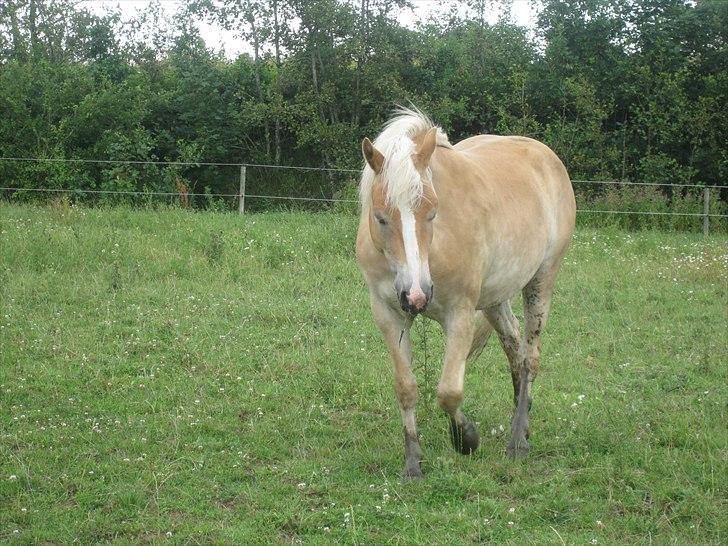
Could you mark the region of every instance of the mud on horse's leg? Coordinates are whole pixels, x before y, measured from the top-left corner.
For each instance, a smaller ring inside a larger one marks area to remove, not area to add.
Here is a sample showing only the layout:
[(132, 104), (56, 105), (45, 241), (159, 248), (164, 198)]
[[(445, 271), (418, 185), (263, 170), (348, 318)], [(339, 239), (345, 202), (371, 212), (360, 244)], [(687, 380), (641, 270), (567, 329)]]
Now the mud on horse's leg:
[[(516, 407), (512, 422), (512, 432), (521, 408), (525, 408), (526, 421), (529, 403), (528, 390), (528, 381), (523, 381), (523, 369), (524, 361), (522, 352), (523, 346), (520, 336), (518, 322), (512, 312), (510, 302), (506, 301), (496, 306), (487, 309), (486, 313), (489, 320), (498, 334), (502, 346), (509, 362), (514, 392), (514, 403)], [(528, 452), (528, 442), (525, 434), (521, 439), (519, 435), (517, 456), (525, 456)], [(512, 447), (513, 439), (506, 452), (511, 456), (515, 456)]]
[(519, 324), (512, 312), (510, 302), (503, 302), (503, 303), (487, 310), (486, 313), (489, 320), (498, 334), (499, 340), (508, 360), (510, 369), (513, 387), (513, 399), (514, 407), (518, 402), (518, 396), (520, 388), (520, 349), (521, 345)]
[(525, 456), (528, 452), (529, 424), (528, 414), (531, 407), (531, 389), (540, 367), (541, 334), (548, 317), (556, 270), (557, 266), (548, 275), (538, 275), (531, 280), (523, 290), (525, 324), (524, 337), (522, 343), (522, 355), (519, 379), (519, 393), (517, 405), (512, 424), (512, 437), (507, 450), (508, 455), (517, 458)]

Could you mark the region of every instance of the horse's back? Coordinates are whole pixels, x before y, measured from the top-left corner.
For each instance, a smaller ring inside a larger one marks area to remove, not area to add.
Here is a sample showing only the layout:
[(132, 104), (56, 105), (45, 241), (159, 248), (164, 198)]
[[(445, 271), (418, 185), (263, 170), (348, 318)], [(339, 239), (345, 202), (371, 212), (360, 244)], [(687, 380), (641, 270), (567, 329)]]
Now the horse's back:
[(458, 151), (472, 161), (478, 164), (488, 172), (501, 177), (509, 172), (521, 174), (521, 170), (530, 169), (537, 178), (549, 178), (548, 183), (571, 187), (567, 171), (558, 156), (546, 145), (534, 139), (518, 136), (478, 135), (464, 140), (455, 145), (453, 149)]
[(536, 140), (520, 136), (478, 135), (461, 141), (453, 147), (469, 165), (475, 179), (479, 179), (501, 193), (506, 210), (511, 208), (515, 211), (531, 210), (535, 214), (538, 209), (542, 209), (545, 221), (555, 222), (566, 237), (570, 237), (573, 230), (575, 211), (575, 203), (573, 190), (569, 176), (563, 164), (556, 154), (546, 145)]

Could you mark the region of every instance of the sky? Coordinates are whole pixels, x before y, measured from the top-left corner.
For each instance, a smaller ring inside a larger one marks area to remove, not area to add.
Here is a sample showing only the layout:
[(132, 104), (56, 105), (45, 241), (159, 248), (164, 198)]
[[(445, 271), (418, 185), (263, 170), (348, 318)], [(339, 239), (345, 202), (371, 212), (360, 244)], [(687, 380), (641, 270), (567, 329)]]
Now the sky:
[[(201, 21), (196, 21), (200, 32), (208, 47), (216, 51), (223, 51), (228, 58), (234, 58), (243, 52), (252, 53), (251, 46), (238, 37), (234, 30), (225, 30), (216, 25)], [(397, 17), (401, 24), (412, 29), (417, 21), (439, 12), (447, 12), (451, 6), (461, 4), (455, 0), (410, 0), (414, 7), (414, 10), (403, 10)], [(83, 0), (78, 4), (92, 12), (101, 15), (108, 8), (121, 10), (122, 18), (126, 20), (133, 19), (138, 11), (143, 10), (152, 0)], [(513, 0), (511, 14), (514, 24), (533, 28), (537, 13), (529, 0)], [(181, 0), (160, 0), (161, 5), (167, 15), (173, 15), (185, 2)], [(498, 12), (496, 8), (487, 18), (489, 22), (494, 23), (498, 17)]]

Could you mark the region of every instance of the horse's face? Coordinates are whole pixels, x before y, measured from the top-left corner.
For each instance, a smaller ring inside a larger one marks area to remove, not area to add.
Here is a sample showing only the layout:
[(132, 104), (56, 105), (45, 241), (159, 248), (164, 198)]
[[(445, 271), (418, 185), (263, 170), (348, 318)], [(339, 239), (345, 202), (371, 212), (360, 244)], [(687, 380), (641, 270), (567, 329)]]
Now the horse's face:
[(415, 207), (391, 207), (386, 205), (381, 184), (377, 184), (374, 190), (371, 208), (369, 214), (369, 230), (375, 247), (383, 253), (391, 269), (395, 274), (394, 288), (402, 309), (411, 314), (416, 314), (424, 311), (433, 295), (433, 287), (429, 267), (429, 252), (433, 234), (433, 222), (437, 208), (437, 201), (431, 185), (427, 184), (424, 197)]
[[(369, 210), (369, 231), (374, 245), (385, 257), (391, 270), (395, 274), (394, 289), (401, 308), (412, 315), (424, 312), (433, 295), (433, 286), (429, 266), (429, 256), (433, 235), (433, 221), (437, 212), (437, 197), (428, 176), (428, 163), (435, 145), (435, 131), (431, 132), (431, 142), (427, 142), (427, 136), (410, 158), (414, 166), (413, 176), (419, 177), (417, 183), (421, 184), (422, 196), (413, 203), (393, 204), (387, 199), (386, 188), (397, 181), (384, 181), (386, 174), (382, 172), (383, 157), (368, 139), (364, 139), (363, 148), (365, 157), (376, 174), (375, 181), (372, 188), (371, 203)], [(426, 147), (431, 144), (430, 150)]]

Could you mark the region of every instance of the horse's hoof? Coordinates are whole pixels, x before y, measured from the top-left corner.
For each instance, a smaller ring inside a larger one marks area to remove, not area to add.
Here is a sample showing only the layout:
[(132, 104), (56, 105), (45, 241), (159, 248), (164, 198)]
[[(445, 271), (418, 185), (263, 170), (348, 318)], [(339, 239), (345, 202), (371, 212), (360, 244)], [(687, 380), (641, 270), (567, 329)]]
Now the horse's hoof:
[(455, 450), (464, 455), (469, 455), (475, 452), (479, 445), (479, 434), (474, 424), (469, 419), (465, 419), (461, 426), (455, 420), (451, 418), (450, 423), (450, 435), (451, 441)]
[(401, 477), (402, 481), (411, 481), (420, 480), (424, 477), (419, 464), (415, 465), (406, 465), (402, 472)]
[(525, 437), (519, 440), (512, 439), (509, 444), (506, 451), (508, 457), (512, 459), (522, 459), (528, 456), (529, 450), (529, 444)]

